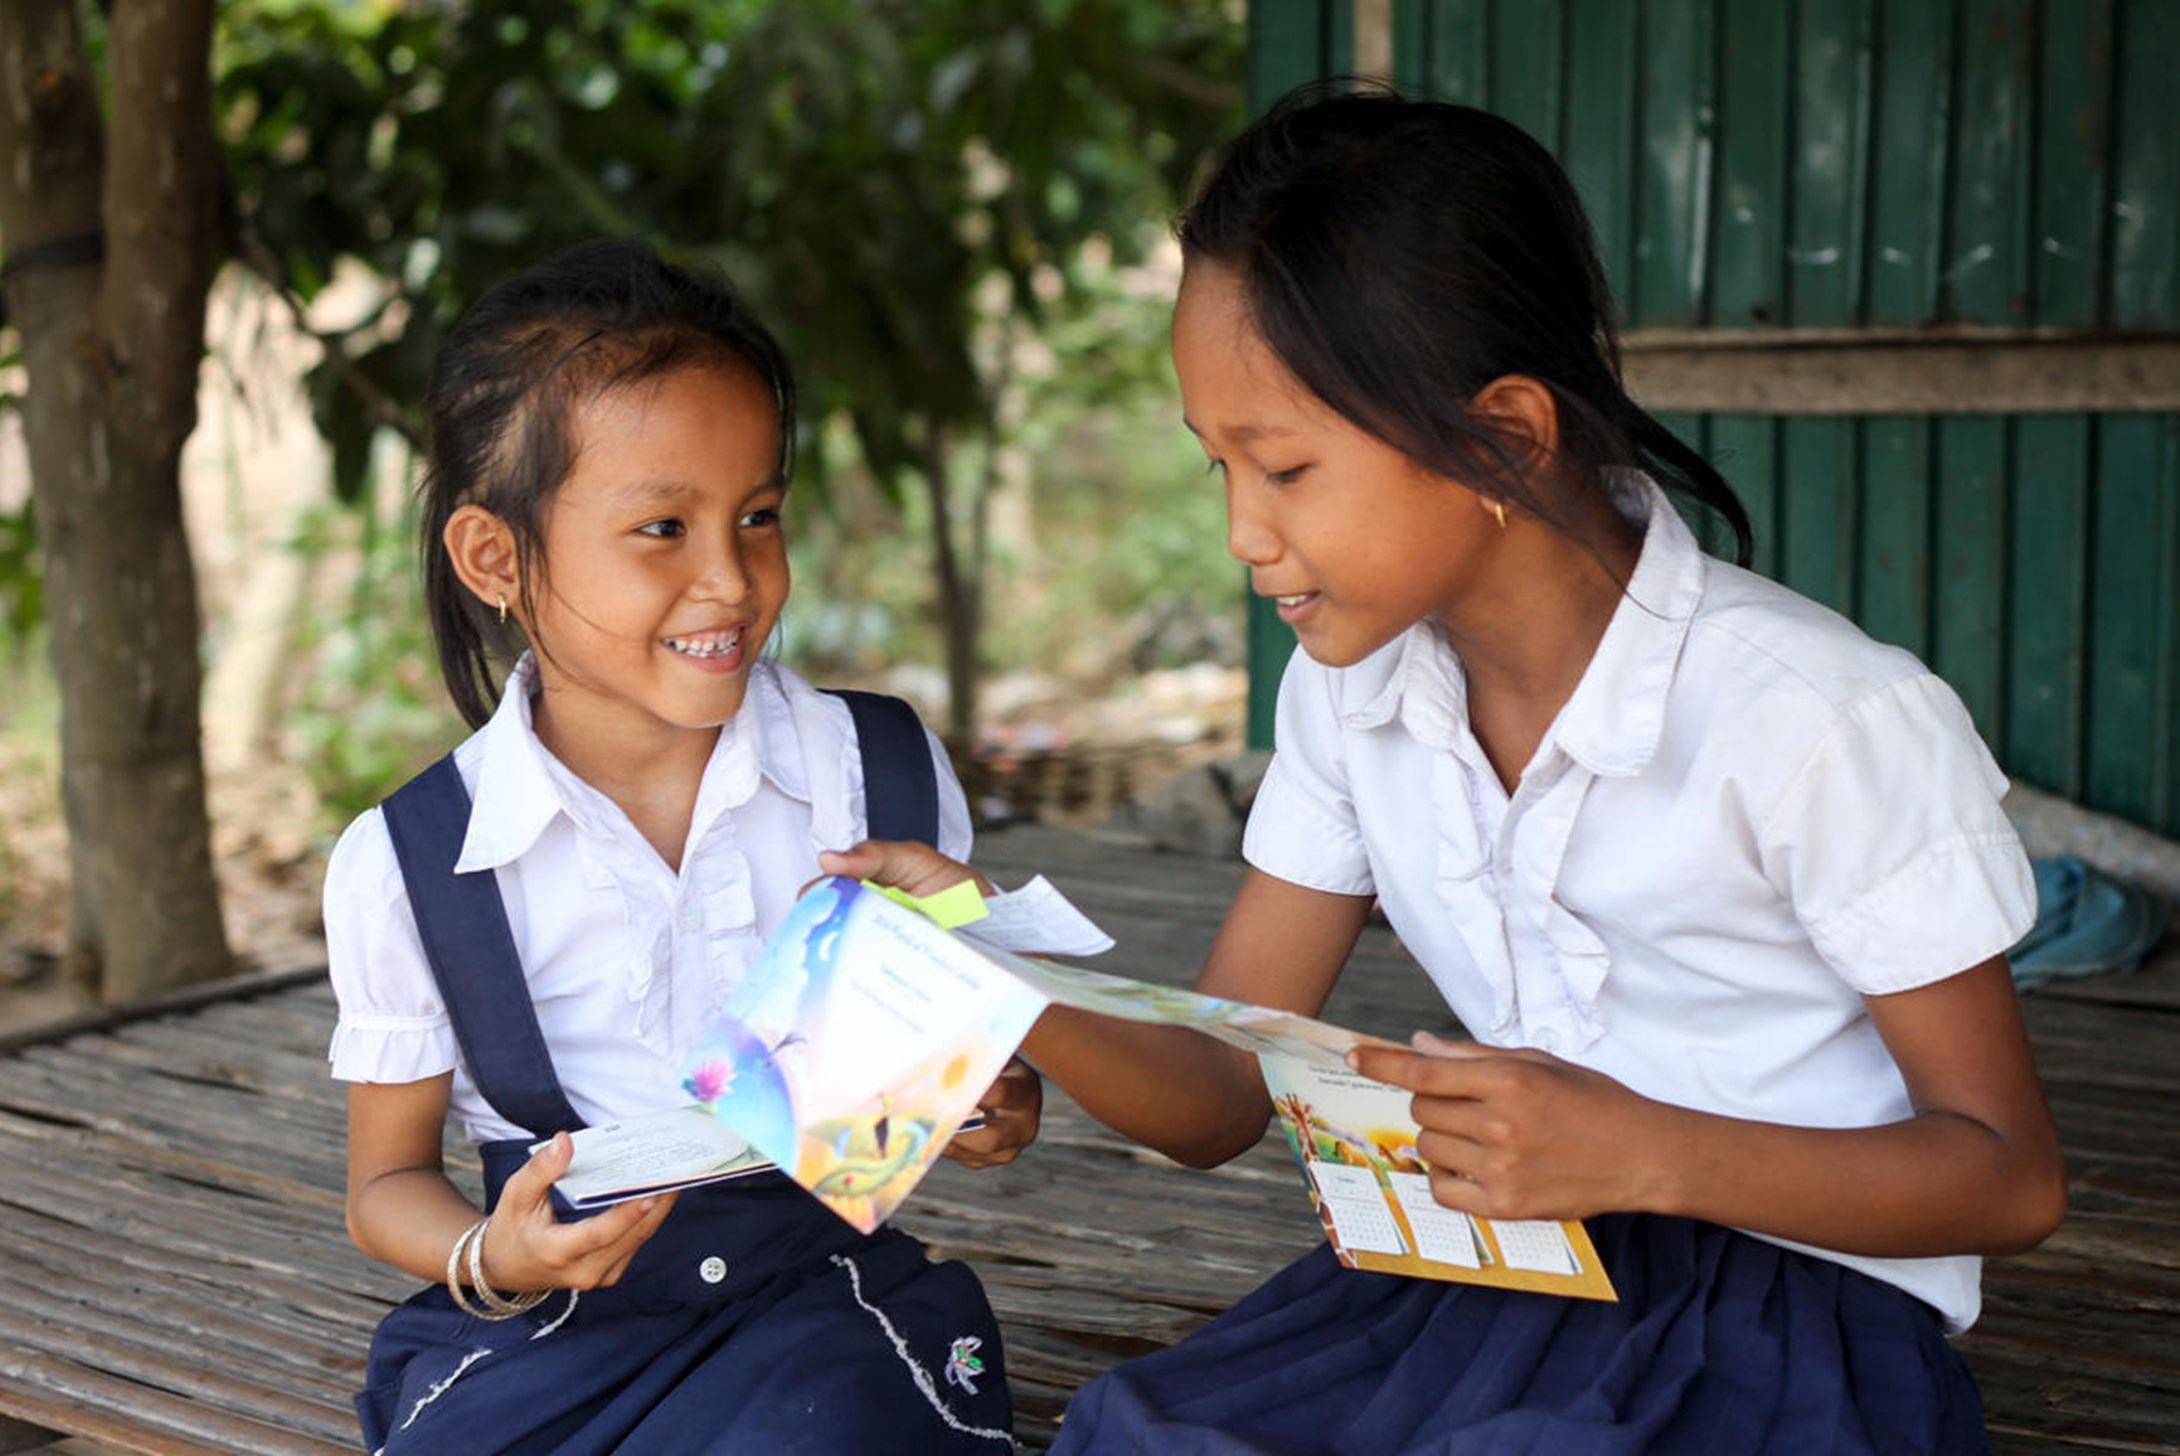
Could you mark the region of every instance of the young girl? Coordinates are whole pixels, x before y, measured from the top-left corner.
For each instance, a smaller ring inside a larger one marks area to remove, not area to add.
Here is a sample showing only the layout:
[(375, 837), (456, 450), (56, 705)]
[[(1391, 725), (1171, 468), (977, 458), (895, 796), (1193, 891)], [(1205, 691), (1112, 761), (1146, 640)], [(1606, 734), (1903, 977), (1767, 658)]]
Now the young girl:
[[(581, 248), (486, 294), (445, 343), (432, 384), (423, 548), (428, 605), (449, 689), (476, 732), (447, 762), (348, 828), (328, 864), (327, 946), (341, 1013), (330, 1051), (334, 1075), (350, 1082), (348, 1225), (360, 1249), (434, 1283), (380, 1324), (358, 1406), (370, 1449), (392, 1453), (996, 1452), (1013, 1449), (997, 1328), (975, 1276), (892, 1231), (861, 1235), (777, 1172), (619, 1205), (582, 1221), (558, 1218), (548, 1190), (570, 1161), (569, 1129), (681, 1104), (679, 1061), (817, 867), (818, 850), (864, 839), (882, 782), (867, 783), (851, 708), (761, 656), (789, 588), (780, 514), (792, 464), (792, 378), (774, 340), (728, 291), (627, 242)], [(1036, 1133), (1039, 1093), (1033, 1074), (1015, 1067), (984, 1098), (986, 1125), (950, 1148), (970, 1164), (1005, 1161)], [(967, 853), (967, 805), (935, 741), (909, 717), (901, 761), (926, 782), (939, 848)], [(482, 1217), (442, 1171), (442, 1129), (450, 1112), (479, 1146), (488, 1198)], [(492, 662), (527, 642), (494, 711)]]
[[(2034, 1246), (2062, 1215), (2065, 1175), (2002, 955), (2034, 919), (2030, 870), (1997, 801), (2004, 783), (1955, 696), (1915, 660), (1768, 580), (1704, 555), (1663, 486), (1716, 516), (1748, 546), (1747, 519), (1721, 478), (1627, 399), (1588, 225), (1554, 159), (1509, 123), (1463, 108), (1362, 95), (1284, 104), (1237, 139), (1178, 228), (1186, 265), (1171, 332), (1185, 418), (1225, 480), (1231, 550), (1300, 639), (1279, 696), (1276, 754), (1246, 830), (1248, 873), (1197, 985), (1208, 993), (1317, 1013), (1376, 899), (1476, 1043), (1366, 1052), (1356, 1069), (1410, 1090), (1438, 1203), (1495, 1218), (1585, 1218), (1621, 1296), (1613, 1305), (1351, 1271), (1320, 1247), (1193, 1337), (1089, 1383), (1069, 1408), (1056, 1453), (1969, 1452), (1985, 1449), (1975, 1385), (1945, 1338), (1977, 1315), (1980, 1256)], [(1210, 1166), (1255, 1144), (1268, 1121), (1267, 1094), (1250, 1059), (1208, 1041), (1054, 1010), (1027, 1043), (1034, 1060), (1101, 1118), (1187, 1162)], [(952, 872), (930, 854), (870, 849), (830, 863), (929, 887)]]

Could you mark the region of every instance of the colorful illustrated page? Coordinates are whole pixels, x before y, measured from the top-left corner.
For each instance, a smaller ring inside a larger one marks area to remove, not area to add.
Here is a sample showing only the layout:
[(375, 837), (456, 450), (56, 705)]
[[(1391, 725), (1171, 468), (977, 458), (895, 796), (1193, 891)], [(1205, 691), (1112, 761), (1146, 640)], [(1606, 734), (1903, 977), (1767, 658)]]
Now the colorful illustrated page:
[(1442, 1207), (1431, 1195), (1428, 1166), (1415, 1150), (1419, 1131), (1409, 1115), (1409, 1092), (1312, 1059), (1263, 1052), (1259, 1063), (1333, 1252), (1342, 1263), (1358, 1269), (1614, 1301), (1617, 1296), (1580, 1221), (1493, 1220)]
[(992, 958), (921, 915), (848, 878), (822, 880), (802, 897), (751, 965), (745, 980), (685, 1063), (687, 1092), (846, 1220), (866, 1232), (876, 1228), (918, 1182), (1044, 1008), (1045, 998)]
[(1046, 961), (1029, 961), (1008, 957), (1018, 976), (1041, 990), (1052, 1002), (1122, 1019), (1189, 1027), (1258, 1055), (1285, 1056), (1328, 1067), (1343, 1067), (1346, 1053), (1358, 1044), (1392, 1044), (1301, 1015)]

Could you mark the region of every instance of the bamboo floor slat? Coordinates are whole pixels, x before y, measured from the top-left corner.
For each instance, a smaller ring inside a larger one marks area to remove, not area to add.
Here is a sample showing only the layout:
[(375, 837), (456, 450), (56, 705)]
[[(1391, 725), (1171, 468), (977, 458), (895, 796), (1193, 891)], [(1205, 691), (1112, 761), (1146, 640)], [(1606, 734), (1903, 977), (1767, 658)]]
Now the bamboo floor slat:
[[(300, 972), (173, 997), (143, 1014), (83, 1018), (42, 1035), (0, 1037), (0, 1428), (14, 1420), (150, 1456), (327, 1456), (360, 1446), (349, 1402), (372, 1324), (412, 1283), (354, 1252), (341, 1226), (342, 1100), (323, 1063), (334, 1003), (322, 977)], [(2143, 972), (2044, 989), (2025, 998), (2038, 1056), (2068, 1150), (2075, 1202), (2065, 1225), (2038, 1251), (1989, 1264), (1984, 1319), (1959, 1343), (1982, 1382), (1993, 1445), (2001, 1454), (2180, 1451), (2180, 956), (2170, 952)], [(1177, 1341), (1316, 1241), (1316, 1225), (1283, 1147), (1273, 1139), (1211, 1173), (1182, 1169), (1097, 1125), (1051, 1088), (1040, 1143), (1011, 1167), (974, 1173), (942, 1162), (898, 1217), (938, 1254), (974, 1263), (1002, 1320), (1023, 1445), (1043, 1449), (1072, 1390), (1118, 1361)], [(1241, 870), (1231, 863), (1155, 854), (1064, 831), (1021, 827), (985, 837), (979, 860), (1004, 883), (1045, 872), (1121, 942), (1105, 964), (1152, 980), (1186, 981), (1207, 950)], [(1381, 926), (1369, 931), (1326, 1016), (1391, 1036), (1452, 1025), (1427, 981)], [(474, 1158), (450, 1138), (450, 1166), (473, 1184)]]

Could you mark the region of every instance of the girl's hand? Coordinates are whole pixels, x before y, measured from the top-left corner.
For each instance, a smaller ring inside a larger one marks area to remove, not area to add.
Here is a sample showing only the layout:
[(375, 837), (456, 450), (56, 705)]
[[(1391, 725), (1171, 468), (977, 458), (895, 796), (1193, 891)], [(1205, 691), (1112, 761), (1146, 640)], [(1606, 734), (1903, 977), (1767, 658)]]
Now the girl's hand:
[(556, 1288), (589, 1289), (614, 1284), (672, 1207), (674, 1194), (656, 1195), (615, 1205), (592, 1218), (562, 1223), (548, 1198), (551, 1185), (565, 1172), (572, 1158), (572, 1140), (562, 1131), (508, 1179), (486, 1232), (483, 1265), (488, 1282), (504, 1293)]
[(1413, 1091), (1411, 1110), (1421, 1130), (1417, 1151), (1430, 1166), (1433, 1197), (1443, 1206), (1488, 1217), (1565, 1219), (1659, 1207), (1657, 1179), (1666, 1154), (1671, 1109), (1634, 1094), (1613, 1079), (1536, 1051), (1483, 1048), (1416, 1033), (1413, 1052), (1364, 1045), (1350, 1055), (1357, 1072)]
[(889, 886), (919, 897), (934, 894), (966, 879), (975, 881), (984, 895), (997, 893), (991, 882), (975, 870), (920, 842), (867, 840), (846, 851), (825, 851), (819, 855), (819, 866), (826, 874), (848, 876)]
[(1042, 1079), (1035, 1069), (1017, 1057), (1000, 1072), (977, 1105), (985, 1124), (974, 1131), (957, 1133), (944, 1148), (944, 1155), (968, 1167), (979, 1168), (1008, 1164), (1035, 1139), (1041, 1123)]

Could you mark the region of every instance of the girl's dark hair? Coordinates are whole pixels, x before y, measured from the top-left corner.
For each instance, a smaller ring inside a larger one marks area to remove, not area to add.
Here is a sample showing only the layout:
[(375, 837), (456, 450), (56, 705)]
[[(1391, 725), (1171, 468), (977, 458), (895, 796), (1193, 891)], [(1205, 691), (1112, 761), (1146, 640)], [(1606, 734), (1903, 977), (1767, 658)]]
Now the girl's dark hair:
[(1231, 142), (1175, 230), (1186, 258), (1237, 269), (1258, 331), (1293, 376), (1340, 414), (1432, 471), (1461, 480), (1489, 480), (1493, 491), (1545, 520), (1563, 524), (1564, 510), (1542, 497), (1504, 439), (1469, 414), (1465, 402), (1501, 375), (1524, 374), (1549, 387), (1559, 407), (1561, 452), (1593, 482), (1607, 466), (1636, 466), (1715, 513), (1732, 530), (1744, 566), (1751, 553), (1750, 519), (1731, 488), (1710, 464), (1634, 403), (1624, 390), (1610, 295), (1588, 222), (1569, 181), (1553, 156), (1514, 124), (1484, 111), (1374, 91), (1330, 95), (1320, 83), (1291, 93)]
[(783, 481), (793, 466), (795, 393), (791, 372), (779, 344), (722, 277), (669, 264), (642, 241), (608, 240), (581, 245), (492, 288), (464, 315), (438, 351), (427, 393), (429, 447), (422, 496), (421, 554), (426, 604), (445, 682), (460, 713), (475, 728), (491, 716), (499, 682), (497, 666), (519, 655), (519, 634), (461, 584), (441, 542), (447, 522), (462, 505), (481, 505), (505, 522), (514, 537), (518, 576), (526, 585), (543, 582), (542, 528), (546, 507), (573, 467), (578, 444), (570, 424), (574, 406), (603, 392), (689, 367), (745, 367), (753, 370), (775, 400)]

